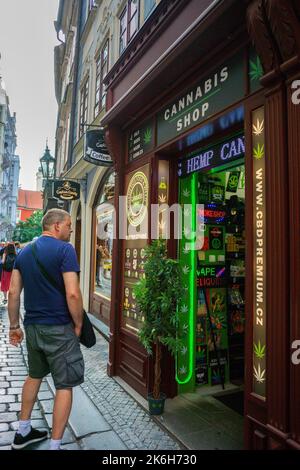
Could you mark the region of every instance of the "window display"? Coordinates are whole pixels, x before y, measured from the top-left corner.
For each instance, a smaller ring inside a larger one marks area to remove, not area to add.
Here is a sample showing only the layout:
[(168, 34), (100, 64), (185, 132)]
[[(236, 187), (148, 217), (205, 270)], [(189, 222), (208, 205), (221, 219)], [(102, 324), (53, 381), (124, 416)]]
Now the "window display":
[[(199, 245), (198, 251), (187, 250), (188, 240), (184, 238), (179, 244), (180, 260), (183, 276), (183, 283), (187, 286), (185, 298), (181, 302), (180, 331), (183, 335), (186, 326), (186, 347), (179, 353), (177, 361), (177, 371), (178, 383), (183, 386), (191, 380), (188, 358), (192, 358), (194, 366), (194, 384), (201, 386), (206, 385), (210, 386), (221, 385), (224, 389), (229, 382), (239, 385), (243, 382), (244, 370), (245, 292), (245, 169), (242, 158), (233, 163), (220, 166), (209, 171), (199, 171), (190, 176), (180, 177), (180, 204), (192, 204), (194, 208), (195, 223), (197, 227), (197, 234), (202, 226), (203, 241)], [(187, 312), (191, 317), (195, 311), (195, 323), (188, 321)], [(194, 340), (190, 342), (190, 328), (195, 331)], [(190, 344), (194, 349), (194, 355), (190, 353)], [(196, 306), (193, 302), (196, 297)]]
[(244, 221), (244, 190), (241, 175), (244, 171), (244, 167), (238, 167), (231, 171), (223, 171), (212, 174), (199, 174), (198, 181), (198, 202), (204, 204), (204, 209), (198, 215), (198, 223), (205, 223), (205, 240), (204, 245), (198, 253), (197, 282), (198, 292), (197, 296), (198, 300), (196, 342), (196, 383), (200, 385), (207, 384), (214, 385), (243, 378), (244, 322), (245, 324), (244, 308), (245, 250)]
[(112, 256), (114, 232), (114, 206), (113, 208), (114, 196), (115, 176), (113, 172), (112, 174), (110, 174), (105, 183), (99, 199), (99, 202), (96, 208), (96, 235), (95, 258), (94, 290), (98, 294), (110, 299), (111, 295)]

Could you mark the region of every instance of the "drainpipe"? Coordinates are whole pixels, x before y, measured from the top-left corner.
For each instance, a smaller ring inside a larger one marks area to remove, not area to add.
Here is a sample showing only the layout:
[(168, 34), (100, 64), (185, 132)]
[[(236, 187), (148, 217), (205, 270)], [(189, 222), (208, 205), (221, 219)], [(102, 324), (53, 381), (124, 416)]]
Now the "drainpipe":
[(82, 22), (82, 12), (83, 0), (78, 0), (78, 12), (77, 31), (75, 51), (74, 64), (73, 88), (72, 93), (72, 101), (70, 119), (69, 141), (67, 163), (67, 169), (70, 169), (72, 165), (73, 140), (74, 132), (75, 115), (77, 94), (78, 78), (79, 59), (80, 47), (81, 32)]

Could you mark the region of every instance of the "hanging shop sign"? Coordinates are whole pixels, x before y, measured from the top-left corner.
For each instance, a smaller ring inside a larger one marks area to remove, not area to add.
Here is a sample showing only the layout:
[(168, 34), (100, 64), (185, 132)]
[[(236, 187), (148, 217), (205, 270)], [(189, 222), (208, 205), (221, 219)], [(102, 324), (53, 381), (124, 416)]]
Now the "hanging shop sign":
[(157, 116), (157, 144), (160, 145), (174, 138), (198, 124), (235, 102), (243, 98), (245, 90), (244, 83), (244, 59), (242, 53), (239, 53), (215, 69), (183, 94), (178, 96), (174, 101), (168, 104)]
[(84, 160), (99, 166), (112, 166), (113, 162), (110, 155), (104, 139), (104, 129), (93, 129), (86, 131), (84, 141)]
[(65, 201), (69, 201), (76, 200), (80, 198), (80, 185), (79, 183), (67, 180), (57, 180), (59, 181), (54, 181), (53, 192), (53, 196), (61, 200)]
[[(244, 157), (245, 151), (245, 139), (244, 134), (230, 139), (215, 146), (203, 150), (194, 154), (188, 158), (179, 160), (178, 167), (178, 176), (183, 177), (195, 172), (202, 170), (207, 170), (233, 161)], [(217, 196), (215, 196), (214, 201), (218, 201), (222, 195), (218, 192)]]
[(253, 252), (254, 268), (253, 317), (253, 392), (265, 399), (266, 393), (266, 290), (266, 249), (265, 190), (265, 151), (264, 106), (255, 110), (252, 114), (252, 134), (253, 156), (253, 205), (254, 211), (253, 215), (254, 237)]
[(141, 157), (148, 152), (154, 148), (154, 126), (153, 121), (149, 121), (139, 127), (135, 129), (130, 133), (128, 141), (128, 155), (129, 161), (135, 160), (137, 158)]

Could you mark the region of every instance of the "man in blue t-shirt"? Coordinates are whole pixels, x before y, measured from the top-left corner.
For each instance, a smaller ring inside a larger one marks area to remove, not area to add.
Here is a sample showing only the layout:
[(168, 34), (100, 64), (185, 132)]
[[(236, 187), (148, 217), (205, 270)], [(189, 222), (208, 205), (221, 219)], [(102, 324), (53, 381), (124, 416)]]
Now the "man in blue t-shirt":
[(48, 438), (47, 432), (33, 429), (30, 420), (31, 414), (43, 377), (51, 373), (56, 389), (56, 394), (54, 404), (52, 433), (49, 450), (59, 450), (72, 405), (72, 388), (84, 381), (84, 363), (79, 343), (79, 338), (82, 326), (83, 312), (82, 298), (79, 285), (78, 274), (80, 270), (74, 248), (69, 242), (71, 231), (71, 219), (68, 213), (60, 209), (50, 209), (42, 219), (43, 233), (34, 243), (23, 248), (16, 259), (10, 285), (8, 307), (10, 323), (9, 339), (11, 344), (16, 346), (23, 341), (23, 332), (19, 324), (20, 295), (23, 288), (25, 312), (24, 323), (28, 356), (29, 374), (23, 387), (21, 412), (19, 418), (19, 429), (15, 436), (12, 448), (21, 449), (34, 442)]

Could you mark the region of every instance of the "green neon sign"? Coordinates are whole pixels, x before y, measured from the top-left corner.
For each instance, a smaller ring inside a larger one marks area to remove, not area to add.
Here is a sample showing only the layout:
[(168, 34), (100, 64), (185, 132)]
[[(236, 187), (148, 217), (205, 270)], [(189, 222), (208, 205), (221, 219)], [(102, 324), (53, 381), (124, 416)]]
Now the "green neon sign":
[[(180, 182), (180, 201), (182, 205), (184, 214), (183, 221), (183, 235), (180, 244), (180, 263), (182, 271), (182, 279), (185, 290), (185, 294), (179, 306), (179, 325), (180, 333), (184, 341), (184, 345), (176, 359), (176, 379), (179, 385), (189, 385), (194, 386), (194, 382), (193, 378), (195, 367), (195, 312), (196, 290), (196, 253), (195, 249), (196, 237), (191, 238), (190, 231), (196, 234), (196, 214), (197, 192), (197, 186), (198, 178), (196, 173), (186, 178), (183, 178)], [(185, 227), (185, 221), (188, 222)]]

